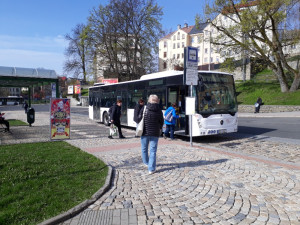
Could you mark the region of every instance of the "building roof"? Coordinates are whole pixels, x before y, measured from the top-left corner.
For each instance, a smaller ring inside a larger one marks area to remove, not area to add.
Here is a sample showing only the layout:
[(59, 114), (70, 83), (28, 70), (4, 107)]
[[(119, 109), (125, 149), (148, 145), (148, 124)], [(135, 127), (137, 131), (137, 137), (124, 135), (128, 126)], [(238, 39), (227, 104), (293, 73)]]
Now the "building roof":
[(191, 30), (189, 34), (194, 34), (203, 33), (203, 31), (205, 28), (209, 23), (200, 23), (197, 29), (197, 26), (194, 26), (192, 30)]
[(181, 28), (179, 29), (187, 33), (191, 33), (190, 32), (194, 27), (194, 25), (190, 26), (189, 26)]
[(170, 33), (162, 38), (161, 37), (161, 41), (163, 39), (170, 39), (172, 35), (176, 33), (179, 30), (186, 32), (188, 34), (195, 34), (202, 33), (204, 29), (209, 23), (201, 23), (197, 29), (197, 26), (193, 25), (191, 26), (187, 26), (187, 25), (181, 28), (181, 27), (177, 30), (173, 32)]
[(176, 31), (172, 32), (160, 39), (160, 40), (163, 39), (170, 39), (171, 37), (175, 32)]

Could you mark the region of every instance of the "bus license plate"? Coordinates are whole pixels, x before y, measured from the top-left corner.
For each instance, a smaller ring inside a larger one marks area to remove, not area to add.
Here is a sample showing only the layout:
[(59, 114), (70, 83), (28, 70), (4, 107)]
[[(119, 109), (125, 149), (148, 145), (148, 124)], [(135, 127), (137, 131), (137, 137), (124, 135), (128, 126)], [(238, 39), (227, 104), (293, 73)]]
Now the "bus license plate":
[(226, 129), (220, 129), (222, 130), (218, 130), (218, 134), (221, 134), (226, 133)]

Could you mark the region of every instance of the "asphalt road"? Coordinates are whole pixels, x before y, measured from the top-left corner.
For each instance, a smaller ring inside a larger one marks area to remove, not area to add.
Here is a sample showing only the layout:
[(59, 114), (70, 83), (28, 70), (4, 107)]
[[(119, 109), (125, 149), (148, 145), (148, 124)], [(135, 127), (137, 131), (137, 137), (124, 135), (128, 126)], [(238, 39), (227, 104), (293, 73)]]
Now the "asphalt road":
[[(258, 135), (275, 138), (285, 138), (289, 139), (300, 140), (300, 117), (294, 118), (290, 117), (286, 118), (274, 117), (275, 118), (245, 117), (239, 117), (238, 133), (242, 134), (251, 135)], [(71, 113), (78, 114), (88, 118), (88, 108), (84, 107), (71, 107)], [(0, 111), (11, 110), (18, 110), (22, 109), (21, 106), (1, 106)], [(49, 105), (33, 105), (36, 111), (49, 111)]]
[(239, 124), (238, 128), (238, 132), (241, 133), (253, 135), (259, 135), (271, 137), (287, 138), (292, 139), (300, 140), (300, 118), (239, 118), (238, 124)]

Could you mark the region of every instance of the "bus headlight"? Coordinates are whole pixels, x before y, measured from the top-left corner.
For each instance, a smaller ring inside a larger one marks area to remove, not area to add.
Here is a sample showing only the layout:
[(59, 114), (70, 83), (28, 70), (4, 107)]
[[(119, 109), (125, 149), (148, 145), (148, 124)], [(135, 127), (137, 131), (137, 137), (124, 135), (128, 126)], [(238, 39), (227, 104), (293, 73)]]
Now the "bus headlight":
[(201, 128), (202, 128), (202, 125), (200, 120), (198, 120), (198, 127)]

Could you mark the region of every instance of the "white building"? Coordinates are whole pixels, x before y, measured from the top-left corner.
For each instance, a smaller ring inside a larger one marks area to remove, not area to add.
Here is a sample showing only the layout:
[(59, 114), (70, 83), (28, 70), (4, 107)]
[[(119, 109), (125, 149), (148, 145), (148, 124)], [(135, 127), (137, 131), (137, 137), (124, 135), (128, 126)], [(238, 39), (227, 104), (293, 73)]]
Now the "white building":
[(220, 62), (220, 55), (217, 47), (213, 46), (210, 41), (210, 38), (216, 35), (216, 31), (212, 29), (208, 23), (201, 23), (198, 28), (195, 25), (189, 26), (186, 24), (182, 27), (178, 24), (177, 30), (160, 39), (159, 44), (159, 71), (171, 70), (177, 67), (183, 67), (184, 59), (184, 47), (190, 46), (198, 48), (198, 64), (199, 66), (203, 65), (216, 64)]
[[(159, 44), (159, 71), (178, 69), (178, 66), (183, 68), (184, 60), (184, 47), (190, 46), (198, 48), (198, 63), (199, 69), (209, 70), (213, 68), (214, 64), (218, 64), (224, 62), (226, 58), (232, 58), (236, 60), (240, 60), (244, 59), (243, 63), (249, 62), (249, 58), (253, 56), (250, 52), (242, 49), (239, 45), (235, 45), (232, 40), (225, 35), (219, 32), (211, 25), (213, 24), (220, 28), (233, 29), (236, 31), (234, 37), (241, 42), (247, 42), (247, 37), (240, 27), (238, 16), (234, 13), (230, 13), (230, 9), (227, 14), (225, 9), (222, 14), (217, 15), (213, 20), (199, 25), (199, 27), (194, 26), (189, 26), (186, 24), (182, 27), (178, 25), (177, 30), (160, 39)], [(299, 55), (300, 49), (300, 43), (290, 43), (296, 38), (291, 38), (289, 45), (283, 48), (284, 54), (291, 56), (295, 56)], [(257, 11), (257, 1), (247, 3), (238, 5), (240, 11), (247, 9), (253, 11)], [(266, 53), (272, 57), (272, 52), (265, 43), (257, 39), (255, 44), (261, 47)], [(218, 40), (219, 43), (224, 43), (228, 44), (226, 47), (221, 45), (212, 45), (211, 40)], [(272, 41), (272, 33), (271, 29), (265, 29), (266, 35)], [(252, 53), (257, 51), (255, 45), (251, 47), (252, 43), (248, 44), (252, 49)], [(250, 79), (250, 69), (248, 69), (247, 79)], [(271, 26), (270, 20), (266, 25), (266, 27)], [(257, 31), (257, 35), (262, 36), (258, 29)]]

